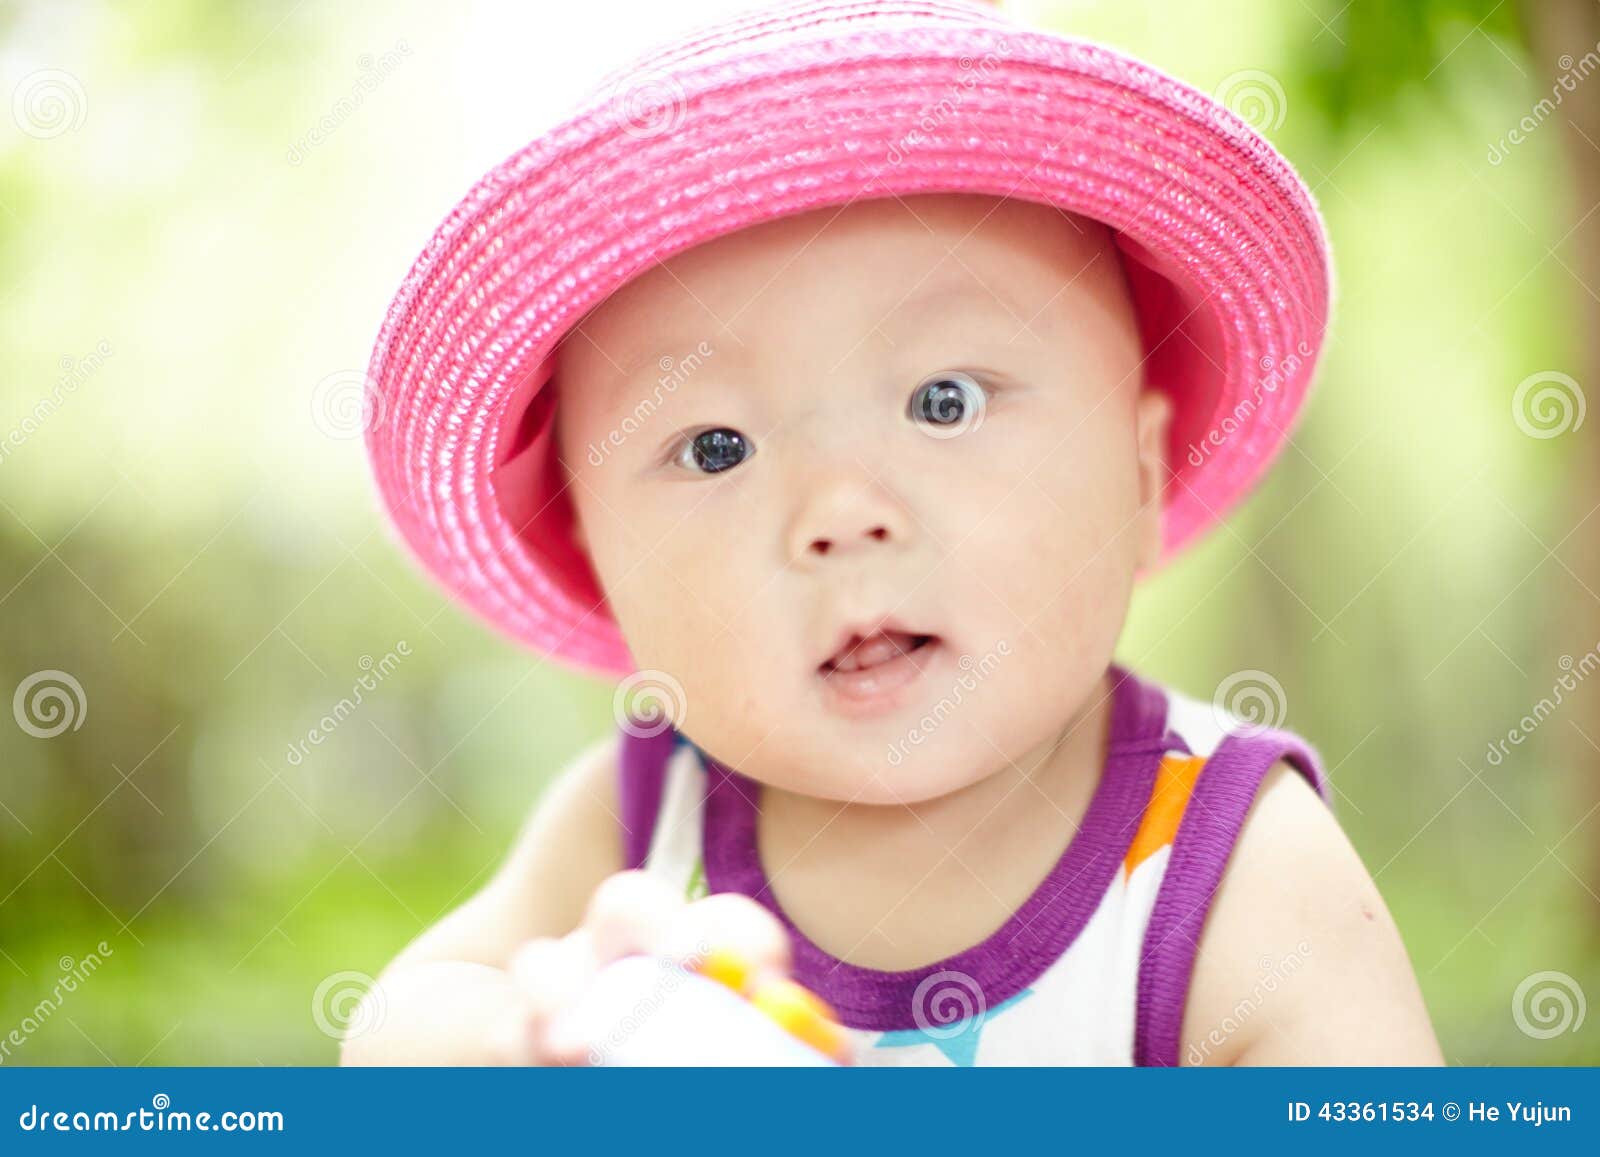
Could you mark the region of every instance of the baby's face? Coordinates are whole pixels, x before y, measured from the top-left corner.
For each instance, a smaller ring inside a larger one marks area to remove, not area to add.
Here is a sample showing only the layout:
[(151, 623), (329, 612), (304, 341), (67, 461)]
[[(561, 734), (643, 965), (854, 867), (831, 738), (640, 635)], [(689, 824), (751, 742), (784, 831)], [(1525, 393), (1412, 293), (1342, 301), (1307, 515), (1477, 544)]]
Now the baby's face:
[(1166, 400), (1140, 388), (1142, 351), (1118, 256), (1104, 228), (1035, 204), (964, 196), (924, 196), (812, 211), (709, 242), (654, 268), (605, 301), (562, 346), (557, 433), (586, 550), (638, 667), (664, 672), (683, 686), (681, 729), (712, 756), (763, 782), (810, 795), (862, 802), (913, 802), (955, 791), (1052, 742), (1096, 693), (1121, 629), (1135, 572), (1158, 556)]

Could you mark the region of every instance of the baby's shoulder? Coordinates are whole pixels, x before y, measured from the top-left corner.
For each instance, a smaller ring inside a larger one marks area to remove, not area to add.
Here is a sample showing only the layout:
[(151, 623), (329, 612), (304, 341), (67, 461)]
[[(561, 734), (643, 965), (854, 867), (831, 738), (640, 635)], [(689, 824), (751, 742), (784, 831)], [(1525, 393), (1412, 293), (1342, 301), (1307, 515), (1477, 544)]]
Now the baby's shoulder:
[(1415, 980), (1397, 928), (1372, 877), (1322, 794), (1296, 763), (1280, 757), (1267, 768), (1255, 789), (1204, 922), (1182, 1024), (1183, 1064), (1296, 1064), (1375, 1063), (1361, 1051), (1363, 1026), (1393, 1021), (1414, 995)]
[(1321, 758), (1307, 740), (1284, 725), (1284, 695), (1275, 682), (1258, 671), (1227, 679), (1210, 700), (1197, 699), (1172, 686), (1161, 686), (1167, 757), (1178, 774), (1158, 778), (1157, 793), (1183, 797), (1154, 799), (1171, 818), (1171, 852), (1149, 922), (1141, 967), (1152, 1026), (1141, 1048), (1142, 1063), (1229, 1064), (1250, 1053), (1264, 1034), (1313, 1011), (1299, 1007), (1300, 1000), (1315, 1002), (1321, 979), (1300, 979), (1310, 974), (1393, 964), (1392, 944), (1376, 944), (1370, 930), (1388, 919), (1375, 885), (1340, 825)]

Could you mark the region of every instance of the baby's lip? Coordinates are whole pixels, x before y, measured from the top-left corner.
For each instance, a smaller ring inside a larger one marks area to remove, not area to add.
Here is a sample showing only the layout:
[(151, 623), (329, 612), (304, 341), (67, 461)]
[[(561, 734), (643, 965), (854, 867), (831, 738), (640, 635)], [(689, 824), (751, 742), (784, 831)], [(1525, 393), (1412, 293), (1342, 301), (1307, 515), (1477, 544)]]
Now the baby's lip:
[(893, 617), (846, 624), (836, 637), (830, 650), (817, 665), (818, 674), (826, 676), (836, 671), (850, 671), (873, 667), (904, 654), (909, 654), (938, 639), (938, 635), (908, 625)]

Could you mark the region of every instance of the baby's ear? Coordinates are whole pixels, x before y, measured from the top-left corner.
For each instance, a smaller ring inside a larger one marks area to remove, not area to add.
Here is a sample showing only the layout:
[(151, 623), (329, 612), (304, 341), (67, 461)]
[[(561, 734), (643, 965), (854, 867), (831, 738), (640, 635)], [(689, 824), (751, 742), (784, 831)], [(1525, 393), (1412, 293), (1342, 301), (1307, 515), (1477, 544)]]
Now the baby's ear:
[(574, 504), (571, 523), (571, 538), (578, 551), (587, 559), (592, 560), (589, 549), (585, 527)]
[(1142, 571), (1154, 567), (1162, 552), (1162, 496), (1170, 471), (1167, 456), (1168, 433), (1172, 415), (1172, 400), (1162, 391), (1146, 387), (1139, 395), (1136, 414), (1140, 512), (1139, 523), (1138, 569)]
[(559, 405), (560, 389), (560, 376), (555, 374), (545, 386), (541, 401), (551, 408), (548, 432), (555, 461), (555, 472), (565, 496), (565, 501), (570, 513), (570, 537), (577, 549), (586, 559), (590, 558), (588, 541), (576, 502), (572, 498), (577, 468), (567, 455), (567, 432), (561, 419), (563, 411)]

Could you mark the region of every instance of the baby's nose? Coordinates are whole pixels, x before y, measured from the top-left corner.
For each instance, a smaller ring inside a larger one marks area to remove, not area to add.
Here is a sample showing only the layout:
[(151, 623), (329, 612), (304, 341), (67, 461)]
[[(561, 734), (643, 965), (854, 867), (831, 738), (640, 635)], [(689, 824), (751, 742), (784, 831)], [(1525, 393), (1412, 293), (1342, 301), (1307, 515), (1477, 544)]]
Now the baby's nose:
[(899, 504), (876, 483), (858, 483), (830, 488), (814, 495), (800, 512), (791, 528), (791, 557), (802, 565), (814, 564), (823, 559), (860, 552), (876, 546), (902, 544), (908, 538), (909, 517)]
[[(834, 549), (837, 541), (843, 541), (846, 545), (850, 544), (848, 538), (844, 540), (838, 540), (828, 537), (816, 537), (809, 543), (808, 550), (818, 555), (825, 555)], [(890, 530), (881, 524), (873, 526), (862, 531), (855, 537), (879, 541), (887, 541), (890, 537)]]

